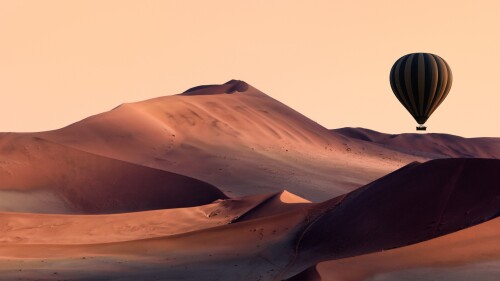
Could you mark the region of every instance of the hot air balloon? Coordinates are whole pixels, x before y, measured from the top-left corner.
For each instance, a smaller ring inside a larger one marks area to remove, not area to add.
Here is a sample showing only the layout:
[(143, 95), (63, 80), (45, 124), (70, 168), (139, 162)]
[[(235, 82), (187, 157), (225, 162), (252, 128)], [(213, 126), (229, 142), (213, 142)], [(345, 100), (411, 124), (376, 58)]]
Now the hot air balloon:
[(417, 130), (426, 130), (425, 123), (430, 116), (443, 101), (449, 93), (452, 83), (452, 73), (450, 68), (444, 59), (436, 55), (428, 53), (412, 53), (399, 58), (394, 64), (390, 73), (390, 82), (392, 90), (399, 101), (409, 112), (418, 123)]

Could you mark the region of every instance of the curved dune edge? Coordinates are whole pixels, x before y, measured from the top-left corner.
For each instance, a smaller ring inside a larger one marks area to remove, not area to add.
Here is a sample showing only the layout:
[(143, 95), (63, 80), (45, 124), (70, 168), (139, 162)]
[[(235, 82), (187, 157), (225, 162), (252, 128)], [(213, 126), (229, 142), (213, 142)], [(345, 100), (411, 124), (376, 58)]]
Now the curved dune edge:
[[(207, 204), (219, 199), (228, 198), (225, 194), (214, 186), (193, 178), (162, 170), (97, 155), (29, 135), (21, 134), (11, 134), (0, 137), (0, 156), (7, 160), (0, 162), (0, 192), (12, 196), (0, 198), (0, 205), (5, 207), (4, 211), (13, 209), (15, 204), (16, 211), (27, 212), (93, 214), (114, 213), (197, 206)], [(17, 200), (7, 202), (3, 200)]]
[[(410, 165), (346, 195), (341, 201), (325, 202), (318, 205), (319, 218), (314, 221), (304, 234), (300, 244), (304, 257), (312, 255), (319, 260), (323, 254), (330, 259), (335, 252), (336, 259), (360, 255), (364, 253), (390, 249), (420, 242), (484, 222), (500, 215), (500, 190), (498, 186), (500, 179), (498, 172), (500, 161), (492, 159), (441, 159), (427, 162), (422, 164)], [(335, 224), (335, 229), (329, 228)]]
[[(188, 209), (166, 210), (138, 213), (95, 216), (94, 223), (103, 224), (101, 218), (107, 218), (108, 236), (120, 227), (108, 220), (129, 216), (125, 221), (136, 219), (145, 224), (151, 215), (151, 226), (163, 222), (168, 229), (170, 223), (178, 224), (179, 232), (171, 235), (160, 234), (156, 237), (113, 242), (78, 243), (77, 239), (60, 243), (54, 230), (54, 239), (47, 238), (43, 243), (29, 244), (25, 242), (8, 241), (0, 247), (0, 272), (2, 281), (17, 276), (30, 280), (51, 275), (56, 268), (58, 278), (74, 278), (78, 280), (94, 280), (98, 277), (106, 276), (107, 280), (152, 280), (156, 278), (194, 280), (281, 280), (292, 277), (322, 261), (349, 257), (404, 246), (451, 233), (496, 218), (500, 213), (497, 169), (500, 165), (499, 160), (471, 159), (446, 159), (411, 165), (346, 195), (319, 203), (286, 203), (280, 198), (290, 196), (285, 193), (221, 201), (205, 206)], [(433, 170), (440, 169), (440, 177), (452, 177), (446, 185), (427, 174), (429, 169)], [(276, 211), (269, 216), (255, 215), (251, 218), (252, 212), (267, 209)], [(64, 228), (64, 223), (58, 224), (47, 225), (46, 230)], [(182, 229), (182, 222), (199, 226), (190, 230)], [(88, 226), (81, 234), (90, 237), (94, 235)], [(76, 217), (72, 214), (52, 217), (58, 219)], [(179, 219), (174, 222), (168, 222), (168, 213)], [(8, 213), (4, 215), (31, 216), (47, 216)], [(70, 227), (81, 227), (85, 229), (84, 222)], [(281, 206), (290, 206), (288, 212)], [(378, 210), (373, 206), (384, 206)], [(92, 224), (92, 218), (86, 222)], [(149, 229), (143, 224), (142, 229)], [(20, 222), (29, 218), (23, 217)]]

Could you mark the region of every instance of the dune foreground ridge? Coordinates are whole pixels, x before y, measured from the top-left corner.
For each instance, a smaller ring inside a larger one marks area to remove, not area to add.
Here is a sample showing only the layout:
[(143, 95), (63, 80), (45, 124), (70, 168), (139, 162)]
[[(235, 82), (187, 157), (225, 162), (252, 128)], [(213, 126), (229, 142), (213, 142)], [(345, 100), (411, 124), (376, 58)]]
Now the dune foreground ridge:
[(442, 134), (412, 134), (390, 135), (361, 128), (327, 129), (242, 81), (232, 80), (224, 84), (194, 87), (180, 94), (125, 104), (57, 130), (32, 133), (0, 133), (0, 280), (199, 280), (320, 281), (464, 280), (494, 281), (500, 273), (500, 138), (466, 138)]

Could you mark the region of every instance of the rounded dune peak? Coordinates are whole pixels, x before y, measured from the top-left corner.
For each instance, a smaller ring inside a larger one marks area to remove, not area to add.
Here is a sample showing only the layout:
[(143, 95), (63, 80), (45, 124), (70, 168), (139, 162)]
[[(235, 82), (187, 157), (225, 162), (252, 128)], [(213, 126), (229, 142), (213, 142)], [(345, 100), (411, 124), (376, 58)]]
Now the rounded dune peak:
[(237, 93), (244, 92), (249, 89), (249, 84), (244, 81), (233, 79), (223, 84), (202, 85), (190, 88), (182, 93), (180, 95), (205, 95), (226, 94), (232, 94)]
[(286, 190), (283, 190), (279, 195), (279, 200), (283, 203), (293, 204), (296, 203), (310, 203), (312, 202), (308, 200), (290, 192)]
[(226, 92), (226, 93), (231, 94), (235, 92), (244, 92), (248, 89), (249, 85), (249, 84), (244, 81), (238, 80), (234, 80), (234, 79), (225, 83), (224, 85), (228, 85), (231, 86)]

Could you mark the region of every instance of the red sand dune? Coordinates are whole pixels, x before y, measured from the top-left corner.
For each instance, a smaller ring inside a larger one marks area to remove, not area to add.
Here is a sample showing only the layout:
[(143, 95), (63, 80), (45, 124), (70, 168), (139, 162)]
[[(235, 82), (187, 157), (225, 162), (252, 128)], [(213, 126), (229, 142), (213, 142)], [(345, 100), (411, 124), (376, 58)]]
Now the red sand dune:
[[(316, 266), (322, 281), (358, 281), (369, 280), (385, 274), (391, 274), (402, 272), (411, 280), (465, 281), (470, 280), (481, 281), (499, 279), (486, 276), (492, 271), (496, 273), (497, 278), (500, 267), (500, 217), (488, 222), (431, 240), (405, 247), (344, 259), (323, 262)], [(448, 268), (455, 272), (459, 272), (463, 268), (468, 272), (461, 272), (460, 278), (451, 274), (437, 276), (439, 271)], [(427, 276), (420, 277), (407, 274), (405, 270), (428, 272)], [(475, 266), (483, 264), (490, 265), (490, 271), (480, 268), (476, 271), (472, 270)], [(395, 276), (384, 280), (398, 281), (402, 280), (401, 276)]]
[[(488, 204), (492, 208), (500, 208), (500, 175), (498, 175), (498, 160), (474, 159), (457, 159), (452, 162), (448, 160), (437, 160), (422, 164), (410, 165), (371, 184), (354, 192), (362, 192), (363, 188), (368, 188), (367, 194), (357, 200), (369, 200), (356, 203), (371, 209), (369, 216), (362, 214), (362, 218), (370, 222), (367, 227), (377, 224), (384, 226), (379, 229), (381, 234), (377, 236), (377, 231), (363, 229), (367, 226), (356, 220), (357, 214), (342, 214), (341, 218), (349, 218), (348, 221), (337, 220), (325, 221), (326, 225), (334, 225), (342, 229), (356, 229), (356, 235), (351, 232), (331, 231), (336, 234), (326, 236), (334, 241), (343, 241), (337, 246), (346, 251), (346, 245), (363, 245), (368, 248), (375, 246), (380, 247), (386, 242), (393, 243), (401, 237), (411, 234), (416, 236), (409, 241), (417, 242), (430, 233), (438, 233), (454, 226), (457, 221), (465, 223), (464, 228), (485, 216), (479, 212), (475, 214), (481, 204)], [(360, 281), (380, 275), (407, 269), (427, 270), (427, 278), (432, 278), (439, 268), (458, 266), (468, 269), (469, 275), (462, 273), (462, 277), (447, 277), (451, 274), (441, 274), (440, 280), (480, 280), (495, 280), (486, 276), (489, 272), (483, 269), (471, 273), (467, 267), (487, 262), (496, 268), (494, 272), (500, 271), (500, 220), (496, 219), (455, 233), (414, 245), (392, 250), (357, 256), (363, 253), (354, 251), (348, 255), (354, 257), (321, 263), (317, 268), (323, 281)], [(407, 200), (412, 200), (415, 191), (421, 194), (428, 192), (428, 197), (442, 197), (445, 203), (437, 206), (432, 212), (438, 219), (422, 222), (420, 231), (411, 230), (405, 234), (405, 229), (414, 228), (427, 214), (423, 210), (430, 210), (428, 200), (422, 200), (415, 213), (387, 213), (387, 205), (401, 205), (395, 210), (403, 210), (408, 203), (400, 198), (392, 198), (390, 189), (398, 189), (405, 185)], [(376, 196), (368, 192), (376, 192), (380, 187), (388, 194), (386, 203), (370, 204)], [(484, 196), (485, 201), (477, 206), (465, 207), (480, 196)], [(402, 216), (398, 224), (393, 223), (388, 226), (385, 221), (392, 216)], [(478, 189), (489, 184), (491, 193), (487, 196)], [(401, 280), (402, 276), (393, 277), (389, 275), (380, 280)], [(327, 254), (331, 252), (341, 252), (336, 248), (322, 248)], [(424, 277), (415, 276), (407, 280), (428, 280)], [(315, 225), (320, 233), (326, 226), (321, 224)], [(387, 235), (388, 227), (393, 228), (392, 235)], [(318, 243), (318, 237), (312, 237), (313, 243)], [(467, 189), (476, 191), (464, 195)], [(436, 186), (444, 187), (439, 193)], [(314, 251), (312, 255), (317, 256), (320, 252)], [(403, 276), (412, 276), (409, 272)]]
[(38, 137), (76, 149), (128, 162), (189, 176), (215, 185), (228, 195), (237, 196), (253, 194), (276, 192), (284, 188), (309, 200), (320, 201), (350, 191), (413, 161), (427, 159), (401, 153), (372, 144), (334, 134), (327, 129), (242, 81), (231, 81), (226, 84), (196, 87), (183, 94), (156, 98), (139, 102), (123, 104), (108, 112), (93, 116), (58, 130), (34, 134)]
[[(312, 201), (322, 201), (357, 188), (413, 161), (425, 161), (434, 157), (440, 158), (450, 149), (444, 146), (433, 147), (437, 154), (415, 153), (397, 147), (401, 144), (385, 145), (330, 131), (244, 82), (233, 80), (225, 84), (195, 87), (179, 95), (162, 97), (135, 103), (123, 104), (110, 111), (90, 117), (59, 130), (37, 133), (15, 134), (16, 138), (26, 143), (39, 139), (64, 146), (68, 151), (74, 149), (96, 155), (192, 177), (214, 185), (230, 196), (276, 192), (284, 188)], [(19, 147), (21, 153), (43, 157), (44, 151), (30, 149), (38, 144), (34, 143), (26, 148)], [(497, 141), (486, 139), (485, 143), (492, 142), (488, 146), (482, 142), (477, 143), (476, 147), (493, 147), (478, 156), (494, 153)], [(0, 155), (7, 163), (0, 162), (0, 169), (10, 169), (9, 159)], [(65, 207), (59, 206), (53, 209), (61, 210)], [(10, 139), (5, 133), (0, 142), (5, 138)], [(45, 194), (55, 201), (54, 196)], [(457, 151), (463, 147), (458, 145)]]
[[(500, 161), (483, 159), (445, 159), (410, 165), (351, 193), (322, 203), (308, 203), (288, 193), (220, 201), (206, 206), (125, 214), (91, 216), (26, 214), (3, 214), (8, 226), (3, 228), (7, 238), (0, 249), (0, 266), (3, 280), (14, 278), (33, 280), (55, 276), (60, 279), (94, 280), (98, 277), (110, 280), (280, 280), (292, 277), (321, 261), (341, 258), (404, 246), (476, 225), (497, 217), (500, 213), (500, 192), (498, 188)], [(261, 208), (278, 211), (268, 216), (244, 217)], [(280, 205), (300, 204), (286, 212), (280, 211)], [(441, 177), (429, 174), (429, 170), (440, 171)], [(37, 229), (26, 227), (38, 223)], [(301, 275), (318, 276), (306, 272)]]
[(455, 158), (459, 157), (474, 158), (489, 158), (500, 159), (500, 138), (467, 138), (446, 134), (438, 134), (434, 133), (422, 134), (413, 133), (403, 134), (386, 134), (363, 128), (342, 128), (331, 130), (335, 134), (339, 134), (347, 137), (381, 145), (381, 146), (409, 154), (414, 154), (430, 158)]
[[(195, 179), (169, 172), (125, 162), (81, 151), (25, 134), (2, 134), (0, 138), (0, 194), (9, 194), (15, 192), (26, 196), (18, 195), (13, 201), (11, 195), (0, 198), (2, 205), (5, 211), (35, 211), (45, 213), (112, 213), (171, 208), (195, 206), (210, 203), (217, 199), (228, 198), (214, 186)], [(47, 201), (33, 199), (41, 194), (49, 194), (54, 199), (46, 205)]]
[(331, 213), (327, 213), (320, 219), (316, 220), (304, 234), (300, 244), (303, 250), (318, 259), (324, 254), (325, 260), (333, 257), (337, 259), (412, 244), (480, 223), (500, 215), (500, 173), (500, 161), (491, 159), (439, 159), (420, 164), (409, 165), (345, 196), (340, 202), (336, 200), (321, 203), (319, 209), (324, 208), (329, 209), (331, 205), (336, 206)]

